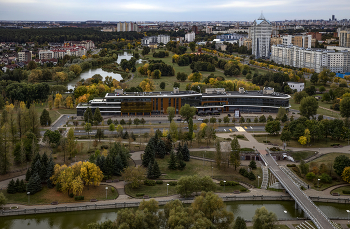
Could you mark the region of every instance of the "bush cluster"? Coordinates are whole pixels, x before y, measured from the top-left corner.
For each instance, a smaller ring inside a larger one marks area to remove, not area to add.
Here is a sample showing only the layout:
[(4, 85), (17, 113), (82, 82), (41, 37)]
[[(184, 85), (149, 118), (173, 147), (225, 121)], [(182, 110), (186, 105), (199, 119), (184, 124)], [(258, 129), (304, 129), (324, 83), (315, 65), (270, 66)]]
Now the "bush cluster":
[(243, 176), (249, 178), (247, 179), (254, 181), (252, 180), (256, 180), (256, 176), (255, 175), (252, 171), (248, 173), (248, 171), (244, 168), (240, 168), (239, 173)]
[(144, 180), (144, 185), (151, 186), (155, 186), (156, 185), (156, 181), (152, 180)]
[(287, 167), (296, 167), (296, 164), (287, 164)]
[[(226, 186), (235, 186), (239, 184), (238, 182), (232, 181), (226, 181), (225, 187)], [(220, 186), (224, 186), (224, 181), (220, 181)]]
[(83, 200), (84, 200), (84, 196), (75, 196), (74, 198), (76, 201)]
[(177, 185), (177, 181), (172, 181), (167, 183), (171, 186), (176, 186)]

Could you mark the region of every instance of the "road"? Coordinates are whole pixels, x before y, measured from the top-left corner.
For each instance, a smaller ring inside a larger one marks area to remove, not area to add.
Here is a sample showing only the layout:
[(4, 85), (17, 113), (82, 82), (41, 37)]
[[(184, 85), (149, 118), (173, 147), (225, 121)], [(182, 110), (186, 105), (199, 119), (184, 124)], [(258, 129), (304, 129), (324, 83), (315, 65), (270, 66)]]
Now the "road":
[(290, 178), (281, 170), (273, 158), (267, 154), (266, 156), (262, 155), (267, 163), (271, 172), (272, 172), (284, 187), (295, 200), (298, 204), (303, 210), (310, 218), (320, 229), (329, 229), (334, 228), (330, 222), (314, 203), (302, 192), (298, 186), (294, 184)]

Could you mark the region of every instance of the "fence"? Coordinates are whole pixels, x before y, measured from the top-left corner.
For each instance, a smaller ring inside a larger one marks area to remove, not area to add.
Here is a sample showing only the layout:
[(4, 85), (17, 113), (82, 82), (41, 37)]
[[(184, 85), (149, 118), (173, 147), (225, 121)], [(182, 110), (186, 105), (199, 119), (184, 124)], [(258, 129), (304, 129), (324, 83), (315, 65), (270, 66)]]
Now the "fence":
[[(140, 205), (140, 201), (138, 202), (128, 202), (108, 204), (90, 204), (75, 206), (62, 206), (42, 208), (35, 208), (16, 210), (3, 210), (0, 212), (0, 216), (28, 215), (31, 214), (52, 213), (65, 212), (77, 211), (96, 210), (109, 209), (128, 208), (137, 207)], [(290, 196), (283, 196), (285, 195), (277, 196), (254, 196), (239, 196), (223, 196), (221, 197), (224, 202), (245, 201), (274, 201), (278, 200), (283, 201), (293, 201), (293, 198)], [(341, 204), (350, 203), (350, 199), (334, 198), (313, 197), (308, 197), (313, 201), (318, 202), (343, 203)], [(187, 198), (185, 199), (180, 199), (181, 202), (185, 204), (189, 204), (193, 202), (194, 198)], [(163, 201), (158, 201), (159, 206), (164, 205), (173, 200), (165, 200)], [(333, 218), (336, 219), (343, 219), (341, 218)]]

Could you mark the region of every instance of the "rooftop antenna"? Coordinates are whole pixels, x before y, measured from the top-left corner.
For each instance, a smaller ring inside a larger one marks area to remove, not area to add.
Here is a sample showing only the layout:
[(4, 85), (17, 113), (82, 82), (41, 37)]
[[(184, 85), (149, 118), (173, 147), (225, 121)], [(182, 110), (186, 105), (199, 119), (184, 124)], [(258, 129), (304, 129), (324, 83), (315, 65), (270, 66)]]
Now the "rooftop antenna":
[(261, 11), (261, 14), (259, 18), (257, 19), (260, 20), (266, 20), (263, 14), (263, 11)]

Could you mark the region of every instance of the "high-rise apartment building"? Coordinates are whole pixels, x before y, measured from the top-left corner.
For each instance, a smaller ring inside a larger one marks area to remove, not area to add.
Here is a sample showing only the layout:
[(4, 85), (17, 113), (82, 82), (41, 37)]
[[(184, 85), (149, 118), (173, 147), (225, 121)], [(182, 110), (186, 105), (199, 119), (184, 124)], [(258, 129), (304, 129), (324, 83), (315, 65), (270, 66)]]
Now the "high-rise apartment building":
[(24, 51), (22, 52), (18, 52), (18, 58), (19, 62), (28, 62), (32, 60), (32, 51)]
[(344, 47), (350, 48), (350, 31), (344, 30), (343, 30), (339, 32), (339, 46)]
[(318, 73), (322, 71), (325, 68), (329, 69), (333, 72), (338, 73), (342, 73), (349, 72), (350, 68), (350, 52), (347, 50), (336, 51), (334, 50), (302, 48), (296, 46), (288, 45), (290, 46), (280, 45), (274, 46), (271, 47), (271, 60), (279, 64), (291, 66), (299, 68), (305, 68), (314, 69)]
[(261, 16), (256, 20), (253, 23), (249, 30), (249, 36), (252, 40), (252, 55), (255, 55), (255, 58), (263, 58), (268, 59), (270, 56), (270, 44), (272, 29), (272, 25), (269, 21), (264, 18), (263, 14), (261, 14)]
[(134, 31), (138, 32), (138, 25), (136, 23), (130, 22), (120, 22), (118, 23), (117, 24), (117, 32), (121, 32)]
[(312, 35), (286, 35), (282, 37), (282, 44), (285, 45), (292, 45), (304, 48), (311, 48), (311, 45)]

